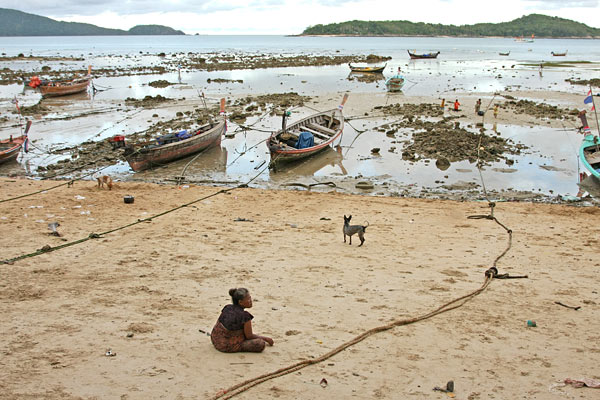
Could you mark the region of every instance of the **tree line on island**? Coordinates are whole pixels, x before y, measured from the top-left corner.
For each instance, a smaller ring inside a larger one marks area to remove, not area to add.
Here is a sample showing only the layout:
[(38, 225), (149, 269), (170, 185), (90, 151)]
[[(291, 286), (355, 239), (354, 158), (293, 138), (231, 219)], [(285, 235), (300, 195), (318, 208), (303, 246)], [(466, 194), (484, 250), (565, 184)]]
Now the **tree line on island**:
[(0, 36), (94, 36), (117, 35), (184, 35), (184, 32), (160, 25), (138, 25), (128, 30), (112, 29), (99, 27), (95, 25), (84, 23), (69, 22), (57, 21), (49, 18), (27, 13), (16, 10), (0, 8)]
[(319, 24), (306, 28), (301, 35), (328, 35), (351, 36), (442, 36), (465, 37), (509, 37), (532, 36), (546, 38), (600, 38), (600, 29), (591, 27), (581, 23), (566, 19), (538, 14), (531, 14), (509, 22), (497, 23), (481, 23), (470, 25), (449, 25), (404, 21), (361, 21), (357, 20), (328, 24)]

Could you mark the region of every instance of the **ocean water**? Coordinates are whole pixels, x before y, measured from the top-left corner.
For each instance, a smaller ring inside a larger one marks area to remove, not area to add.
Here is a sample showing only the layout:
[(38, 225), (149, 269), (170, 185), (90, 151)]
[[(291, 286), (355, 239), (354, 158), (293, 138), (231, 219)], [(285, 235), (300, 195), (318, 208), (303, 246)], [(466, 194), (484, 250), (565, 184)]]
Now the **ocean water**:
[[(148, 37), (132, 36), (116, 37), (97, 37), (0, 37), (0, 53), (5, 56), (25, 55), (81, 57), (82, 61), (0, 62), (0, 68), (22, 69), (38, 75), (43, 64), (62, 69), (79, 68), (90, 65), (97, 69), (107, 66), (136, 67), (160, 62), (159, 53), (184, 57), (189, 53), (229, 53), (259, 55), (378, 55), (391, 57), (381, 79), (365, 83), (352, 78), (346, 65), (315, 67), (295, 67), (224, 71), (168, 71), (161, 75), (139, 75), (94, 78), (94, 85), (105, 90), (92, 95), (43, 101), (61, 110), (35, 121), (30, 135), (37, 149), (20, 159), (18, 165), (0, 167), (0, 175), (23, 172), (35, 175), (36, 166), (52, 164), (66, 155), (48, 155), (48, 150), (76, 145), (87, 140), (102, 140), (114, 135), (142, 131), (157, 113), (163, 119), (175, 112), (167, 108), (142, 112), (133, 119), (114, 104), (128, 97), (141, 98), (148, 94), (180, 99), (197, 98), (198, 93), (205, 92), (211, 102), (231, 95), (294, 92), (309, 96), (342, 92), (355, 93), (371, 93), (392, 102), (403, 97), (454, 98), (456, 92), (481, 93), (485, 105), (494, 100), (493, 93), (509, 93), (514, 90), (554, 91), (584, 95), (588, 89), (566, 82), (564, 78), (587, 79), (598, 76), (597, 65), (600, 61), (600, 48), (598, 40), (572, 39), (535, 39), (532, 43), (518, 42), (511, 38), (311, 37), (279, 36), (168, 36)], [(384, 117), (375, 121), (348, 114), (351, 119), (344, 132), (339, 153), (332, 150), (278, 173), (266, 169), (254, 183), (262, 187), (273, 187), (290, 180), (308, 181), (338, 179), (365, 178), (399, 192), (406, 187), (439, 188), (443, 185), (465, 182), (480, 183), (480, 177), (474, 165), (467, 162), (453, 163), (447, 171), (435, 168), (435, 160), (411, 163), (401, 160), (398, 151), (404, 138), (395, 143), (381, 134), (358, 134), (360, 130), (371, 130), (385, 122)], [(511, 189), (551, 195), (576, 193), (579, 164), (576, 154), (580, 139), (573, 123), (554, 129), (544, 126), (496, 125), (487, 117), (485, 128), (517, 143), (521, 143), (532, 149), (514, 158), (514, 165), (508, 166), (502, 162), (487, 166), (484, 173), (487, 188), (500, 191)], [(254, 176), (269, 159), (266, 145), (259, 143), (281, 124), (278, 118), (268, 117), (260, 120), (250, 119), (262, 131), (240, 132), (233, 138), (224, 139), (220, 148), (210, 150), (185, 170), (189, 179), (225, 182), (243, 182)], [(134, 174), (123, 161), (107, 171), (127, 179), (166, 179), (179, 174), (189, 160), (181, 160), (165, 168)], [(23, 90), (23, 85), (0, 85), (0, 110), (7, 112), (15, 107), (10, 102), (16, 96), (23, 105), (36, 104), (40, 98), (36, 92)], [(385, 77), (392, 75), (400, 66), (407, 80), (402, 93), (389, 96), (385, 91)], [(597, 64), (547, 68), (540, 74), (538, 65), (541, 61), (591, 61)], [(410, 60), (406, 50), (421, 52), (441, 51), (436, 60)], [(147, 83), (160, 79), (181, 83), (163, 89), (150, 87)], [(241, 79), (243, 83), (207, 84), (208, 78)], [(10, 124), (0, 125), (0, 137), (6, 136), (14, 130)], [(306, 108), (295, 110), (293, 118), (299, 118), (315, 111)], [(568, 52), (567, 57), (552, 57), (551, 52)], [(372, 155), (370, 150), (375, 147), (381, 148), (380, 155)], [(71, 120), (64, 116), (91, 114)], [(573, 104), (553, 104), (565, 108), (577, 107)], [(236, 124), (230, 123), (230, 131), (237, 130)], [(510, 52), (510, 56), (499, 56), (500, 52)]]
[(106, 55), (126, 55), (133, 56), (140, 53), (209, 52), (225, 53), (236, 52), (252, 54), (323, 54), (362, 55), (373, 54), (390, 56), (396, 59), (408, 58), (407, 50), (420, 52), (439, 51), (441, 60), (464, 61), (494, 60), (499, 58), (498, 52), (510, 52), (510, 59), (522, 62), (532, 62), (549, 61), (554, 58), (550, 53), (568, 51), (568, 59), (579, 61), (587, 60), (596, 61), (600, 60), (600, 41), (591, 39), (534, 39), (534, 43), (518, 42), (511, 38), (459, 38), (405, 37), (327, 37), (293, 36), (251, 36), (197, 35), (193, 36), (115, 36), (69, 37), (0, 37), (0, 50), (8, 56), (15, 56), (19, 54), (49, 56), (53, 55), (95, 57)]

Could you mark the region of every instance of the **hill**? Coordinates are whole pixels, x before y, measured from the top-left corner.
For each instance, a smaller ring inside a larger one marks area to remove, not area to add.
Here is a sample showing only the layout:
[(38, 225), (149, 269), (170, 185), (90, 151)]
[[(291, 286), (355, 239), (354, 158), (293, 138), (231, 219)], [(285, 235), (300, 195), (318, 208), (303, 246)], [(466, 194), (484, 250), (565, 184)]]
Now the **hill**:
[(99, 27), (91, 24), (70, 22), (57, 21), (49, 18), (23, 12), (16, 10), (0, 8), (0, 36), (93, 36), (116, 35), (184, 35), (183, 31), (175, 30), (169, 27), (158, 25), (139, 25), (134, 27), (127, 31), (118, 29), (112, 29)]
[(471, 25), (460, 25), (462, 26), (409, 22), (411, 21), (361, 21), (357, 20), (331, 24), (310, 26), (301, 35), (331, 35), (354, 36), (449, 36), (480, 37), (499, 36), (503, 37), (526, 36), (533, 34), (537, 37), (556, 38), (600, 38), (600, 29), (590, 27), (581, 23), (557, 17), (552, 17), (539, 14), (531, 14), (509, 22), (499, 23), (482, 23)]

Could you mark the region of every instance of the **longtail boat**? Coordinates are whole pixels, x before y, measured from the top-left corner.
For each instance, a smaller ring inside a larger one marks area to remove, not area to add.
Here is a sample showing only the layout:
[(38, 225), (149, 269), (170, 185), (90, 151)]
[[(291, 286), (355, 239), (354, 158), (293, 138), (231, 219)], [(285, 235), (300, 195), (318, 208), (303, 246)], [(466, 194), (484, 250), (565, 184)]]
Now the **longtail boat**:
[(350, 62), (349, 65), (351, 72), (368, 73), (382, 73), (386, 67), (387, 63), (383, 66), (372, 66), (374, 67), (367, 66), (363, 67), (353, 66)]
[(435, 59), (440, 54), (440, 50), (434, 53), (426, 53), (418, 54), (413, 51), (407, 50), (408, 53), (411, 59)]
[(70, 80), (62, 80), (58, 81), (46, 80), (41, 80), (36, 76), (32, 77), (29, 84), (30, 87), (39, 89), (39, 90), (43, 97), (55, 97), (75, 94), (87, 91), (89, 85), (92, 79), (91, 76), (91, 66), (89, 66), (87, 76), (83, 78), (77, 78)]
[(399, 67), (397, 73), (397, 74), (389, 78), (385, 83), (387, 91), (392, 92), (397, 92), (401, 91), (405, 81), (404, 77), (401, 75), (401, 71)]
[(579, 154), (583, 165), (591, 174), (597, 178), (600, 178), (600, 142), (599, 137), (590, 133), (585, 135), (581, 145), (580, 146)]
[(220, 145), (222, 137), (225, 133), (227, 128), (224, 113), (224, 107), (225, 99), (221, 99), (221, 117), (195, 129), (181, 131), (160, 136), (151, 143), (138, 148), (132, 146), (126, 145), (124, 156), (132, 169), (137, 172), (154, 167), (163, 165), (175, 160), (198, 153), (208, 148)]
[(28, 120), (26, 125), (25, 132), (20, 136), (16, 137), (10, 136), (9, 139), (0, 140), (0, 164), (11, 161), (15, 160), (18, 156), (21, 149), (25, 146), (25, 151), (27, 151), (28, 135), (29, 130), (32, 124), (32, 120)]
[(299, 160), (313, 155), (327, 148), (342, 134), (344, 126), (344, 119), (342, 111), (344, 105), (348, 97), (346, 93), (339, 107), (332, 110), (316, 113), (286, 126), (286, 118), (290, 114), (284, 113), (282, 125), (282, 129), (275, 132), (271, 135), (267, 143), (271, 159), (269, 167), (274, 168), (279, 163)]
[(26, 139), (26, 135), (13, 138), (12, 136), (8, 139), (0, 140), (0, 164), (11, 161), (16, 159)]

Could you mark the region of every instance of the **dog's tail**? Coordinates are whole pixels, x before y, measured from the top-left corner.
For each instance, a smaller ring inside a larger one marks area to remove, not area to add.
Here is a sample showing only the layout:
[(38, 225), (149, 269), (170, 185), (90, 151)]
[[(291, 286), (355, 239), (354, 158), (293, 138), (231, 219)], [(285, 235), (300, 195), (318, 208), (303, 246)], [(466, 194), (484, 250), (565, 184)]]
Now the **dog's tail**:
[(365, 230), (366, 232), (366, 228), (369, 226), (369, 222), (367, 220), (366, 223), (368, 225), (362, 226), (364, 232)]

